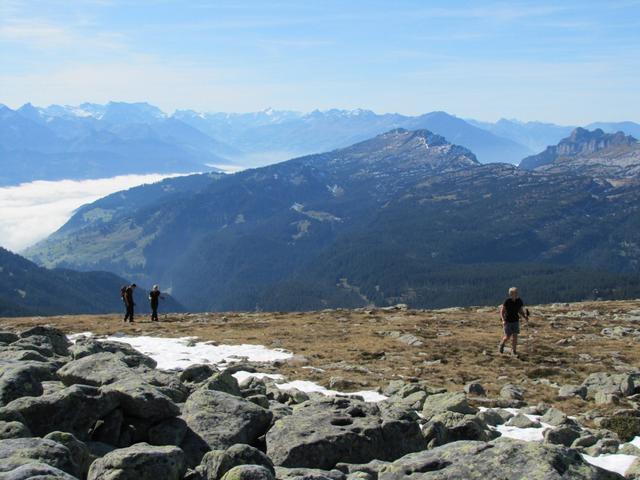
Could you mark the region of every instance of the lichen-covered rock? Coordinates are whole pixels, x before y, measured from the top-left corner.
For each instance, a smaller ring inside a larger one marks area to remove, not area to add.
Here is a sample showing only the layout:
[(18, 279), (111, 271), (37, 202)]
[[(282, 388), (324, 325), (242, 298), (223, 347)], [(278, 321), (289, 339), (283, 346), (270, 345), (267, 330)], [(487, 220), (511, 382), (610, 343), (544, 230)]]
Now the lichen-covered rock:
[(77, 477), (71, 475), (59, 469), (43, 463), (35, 462), (31, 462), (6, 471), (3, 471), (1, 476), (2, 480), (78, 480)]
[(37, 396), (41, 395), (43, 391), (41, 381), (41, 377), (37, 371), (37, 367), (28, 363), (0, 363), (0, 406), (3, 406), (16, 399), (27, 396)]
[(563, 398), (570, 398), (574, 397), (585, 398), (587, 394), (587, 388), (583, 385), (564, 385), (560, 387), (558, 393), (558, 397)]
[(541, 422), (554, 426), (569, 425), (575, 424), (575, 421), (571, 420), (565, 413), (553, 407), (548, 409), (544, 415), (540, 419)]
[(430, 419), (434, 416), (446, 412), (454, 412), (464, 414), (474, 414), (478, 412), (476, 408), (469, 406), (465, 393), (447, 392), (428, 396), (425, 400), (422, 411), (422, 415), (427, 419)]
[(512, 426), (520, 428), (540, 428), (541, 426), (540, 422), (532, 420), (528, 417), (522, 413), (518, 413), (518, 414), (510, 419), (506, 424), (508, 426)]
[(568, 447), (572, 445), (574, 441), (580, 437), (580, 430), (572, 426), (566, 425), (551, 429), (544, 430), (544, 443), (556, 444), (563, 445)]
[(79, 476), (83, 473), (78, 470), (77, 466), (73, 463), (71, 453), (67, 447), (52, 440), (37, 438), (20, 438), (16, 439), (7, 439), (0, 441), (0, 472), (10, 472), (17, 469), (22, 466), (34, 463), (45, 464), (63, 471), (74, 476)]
[(4, 422), (6, 421), (0, 421), (0, 440), (14, 438), (27, 438), (33, 436), (30, 430), (25, 425), (20, 422), (14, 421)]
[(58, 376), (63, 383), (68, 386), (78, 384), (96, 386), (97, 387), (113, 383), (129, 376), (132, 374), (130, 367), (124, 361), (122, 355), (118, 355), (110, 352), (102, 352), (82, 357), (82, 358), (67, 363), (57, 372)]
[(383, 410), (377, 405), (346, 398), (325, 398), (317, 400), (311, 400), (295, 407), (291, 415), (279, 419), (266, 435), (267, 453), (276, 465), (287, 467), (318, 468), (327, 470), (332, 468), (339, 462), (364, 463), (373, 459), (390, 460), (397, 458), (406, 453), (423, 449), (426, 445), (417, 422), (408, 415), (400, 416), (393, 410)]
[(429, 450), (407, 455), (381, 468), (377, 480), (452, 480), (463, 479), (467, 480), (480, 479), (575, 480), (622, 480), (620, 475), (597, 468), (587, 463), (578, 452), (556, 445), (545, 445), (535, 442), (525, 442), (507, 439), (500, 439), (490, 443), (466, 441), (452, 443)]
[(129, 367), (133, 367), (146, 366), (150, 368), (156, 368), (157, 362), (150, 357), (143, 354), (127, 343), (114, 341), (101, 341), (91, 338), (83, 338), (76, 341), (76, 343), (69, 348), (69, 353), (74, 360), (98, 353), (107, 352), (118, 355)]
[(182, 418), (186, 421), (187, 425), (209, 445), (211, 449), (225, 449), (237, 443), (254, 444), (258, 438), (266, 432), (270, 425), (273, 416), (271, 412), (242, 398), (218, 391), (202, 389), (193, 393), (184, 405)]
[(119, 406), (119, 397), (113, 392), (103, 392), (94, 387), (81, 385), (74, 385), (58, 392), (38, 397), (23, 397), (15, 400), (0, 409), (0, 418), (11, 419), (17, 419), (26, 425), (35, 435), (44, 436), (51, 431), (62, 431), (72, 433), (81, 440), (88, 439), (91, 430), (97, 421)]
[(76, 437), (69, 433), (65, 432), (51, 432), (44, 437), (45, 439), (54, 441), (65, 446), (69, 450), (71, 462), (76, 475), (81, 478), (85, 477), (93, 460), (93, 457), (87, 445), (77, 439)]
[(500, 397), (509, 400), (523, 401), (524, 397), (524, 389), (518, 386), (512, 384), (504, 385), (500, 391)]
[(176, 417), (165, 420), (151, 427), (148, 432), (149, 443), (153, 445), (172, 445), (179, 446), (183, 441), (186, 435), (188, 427), (185, 421), (181, 418)]
[(261, 451), (248, 445), (240, 444), (236, 444), (225, 450), (215, 450), (207, 453), (203, 458), (201, 464), (197, 469), (206, 480), (218, 480), (230, 470), (235, 467), (241, 465), (259, 465), (269, 470), (272, 475), (276, 475), (272, 461)]
[(65, 334), (60, 330), (54, 327), (46, 325), (41, 326), (36, 326), (24, 331), (20, 333), (20, 338), (27, 338), (35, 336), (46, 337), (53, 348), (54, 353), (58, 355), (65, 356), (69, 355), (68, 349), (71, 344)]
[(614, 374), (607, 372), (597, 372), (589, 375), (584, 381), (582, 385), (587, 389), (587, 398), (594, 398), (598, 392), (606, 394), (612, 394), (622, 396), (628, 396), (633, 394), (635, 389), (632, 376), (628, 374)]
[(234, 467), (225, 474), (222, 478), (222, 480), (275, 480), (274, 474), (264, 467), (257, 465), (243, 465)]
[(181, 480), (186, 472), (186, 465), (183, 451), (179, 448), (174, 446), (152, 446), (145, 443), (140, 443), (127, 448), (113, 450), (105, 456), (94, 461), (89, 470), (87, 480)]
[(235, 377), (233, 377), (231, 373), (225, 370), (221, 372), (216, 373), (211, 376), (202, 384), (202, 388), (212, 390), (223, 392), (238, 397), (242, 397), (242, 393)]
[(346, 475), (339, 470), (335, 469), (331, 470), (327, 470), (307, 468), (294, 468), (276, 467), (276, 476), (278, 480), (346, 480)]
[(141, 383), (136, 377), (126, 377), (121, 380), (102, 387), (100, 390), (106, 394), (112, 394), (116, 396), (125, 416), (129, 416), (152, 420), (158, 422), (165, 419), (175, 417), (179, 415), (180, 411), (176, 404), (167, 396), (158, 389), (146, 383)]

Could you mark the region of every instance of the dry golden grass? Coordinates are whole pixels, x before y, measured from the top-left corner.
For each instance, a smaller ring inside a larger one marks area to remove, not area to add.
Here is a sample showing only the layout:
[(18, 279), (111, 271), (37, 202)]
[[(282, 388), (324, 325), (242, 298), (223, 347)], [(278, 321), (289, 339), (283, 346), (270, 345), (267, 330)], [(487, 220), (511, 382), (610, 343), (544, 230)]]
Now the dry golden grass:
[[(599, 334), (604, 327), (635, 325), (623, 317), (630, 311), (640, 309), (640, 300), (543, 305), (531, 307), (531, 325), (523, 325), (518, 358), (498, 353), (501, 325), (496, 308), (460, 308), (440, 310), (337, 310), (297, 313), (243, 313), (161, 314), (161, 321), (155, 324), (140, 316), (135, 324), (123, 324), (120, 315), (68, 316), (41, 318), (1, 318), (3, 329), (20, 330), (38, 324), (53, 324), (68, 333), (88, 331), (98, 334), (119, 333), (171, 337), (195, 336), (204, 341), (235, 344), (250, 343), (282, 348), (306, 357), (306, 361), (289, 362), (279, 368), (280, 372), (292, 379), (308, 379), (327, 385), (331, 377), (341, 377), (357, 382), (357, 389), (383, 387), (392, 379), (424, 379), (434, 386), (460, 390), (467, 381), (479, 380), (491, 396), (496, 396), (505, 383), (517, 383), (526, 389), (526, 401), (531, 404), (541, 401), (550, 402), (575, 413), (595, 406), (575, 399), (561, 402), (556, 398), (557, 388), (546, 383), (579, 384), (590, 372), (613, 371), (640, 367), (640, 339), (632, 337), (609, 338)], [(390, 332), (410, 333), (424, 342), (420, 347), (409, 346), (390, 336)]]

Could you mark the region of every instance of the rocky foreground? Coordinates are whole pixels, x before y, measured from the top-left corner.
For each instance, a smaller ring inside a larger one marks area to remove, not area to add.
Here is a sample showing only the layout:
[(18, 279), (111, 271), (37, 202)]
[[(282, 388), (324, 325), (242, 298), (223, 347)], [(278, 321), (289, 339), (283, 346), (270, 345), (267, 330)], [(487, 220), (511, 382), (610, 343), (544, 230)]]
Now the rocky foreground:
[[(124, 327), (113, 318), (65, 317), (47, 319), (53, 326), (40, 326), (44, 319), (6, 319), (0, 337), (0, 479), (274, 479), (610, 479), (625, 478), (613, 471), (598, 468), (586, 460), (618, 454), (632, 460), (625, 470), (626, 478), (640, 478), (640, 450), (629, 441), (640, 434), (640, 374), (637, 344), (640, 332), (634, 325), (640, 320), (639, 302), (600, 303), (536, 307), (532, 328), (538, 333), (520, 359), (495, 353), (495, 309), (457, 309), (433, 312), (406, 311), (403, 307), (383, 310), (332, 311), (309, 314), (246, 314), (171, 316), (159, 324), (141, 323)], [(149, 333), (179, 336), (189, 332), (210, 340), (215, 331), (219, 342), (274, 343), (301, 355), (270, 365), (243, 362), (226, 364), (224, 371), (214, 365), (196, 364), (181, 370), (159, 370), (156, 360), (125, 343), (91, 337), (71, 343), (65, 334), (82, 330), (106, 333), (119, 329), (130, 335)], [(354, 396), (331, 397), (278, 387), (274, 379), (245, 375), (240, 383), (233, 374), (240, 372), (282, 372), (290, 378), (310, 378), (336, 388), (377, 387), (388, 398), (375, 404)], [(539, 434), (540, 441), (524, 441), (509, 437), (509, 431)], [(306, 330), (307, 346), (296, 343)], [(286, 316), (289, 328), (281, 329)]]

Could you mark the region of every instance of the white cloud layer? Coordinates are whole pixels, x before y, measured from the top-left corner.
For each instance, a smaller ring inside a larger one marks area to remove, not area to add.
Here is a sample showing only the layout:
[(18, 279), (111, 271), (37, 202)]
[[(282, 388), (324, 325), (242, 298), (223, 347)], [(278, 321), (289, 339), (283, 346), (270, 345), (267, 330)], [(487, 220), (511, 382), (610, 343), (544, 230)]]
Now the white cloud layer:
[(156, 182), (168, 177), (177, 176), (164, 174), (149, 174), (145, 175), (126, 175), (100, 179), (88, 180), (36, 181), (15, 186), (0, 188), (0, 246), (18, 252), (44, 238), (58, 229), (67, 221), (76, 209), (83, 205), (115, 192), (143, 184)]

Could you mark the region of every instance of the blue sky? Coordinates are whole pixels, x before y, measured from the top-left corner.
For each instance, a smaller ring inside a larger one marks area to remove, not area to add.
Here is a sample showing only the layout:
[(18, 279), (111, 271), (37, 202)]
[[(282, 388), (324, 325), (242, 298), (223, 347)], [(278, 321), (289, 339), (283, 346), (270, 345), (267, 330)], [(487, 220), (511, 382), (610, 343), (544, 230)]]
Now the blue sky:
[(148, 101), (170, 112), (180, 107), (206, 111), (254, 111), (269, 107), (306, 111), (318, 108), (367, 108), (380, 112), (421, 113), (440, 109), (461, 116), (493, 121), (501, 117), (571, 124), (619, 120), (640, 120), (640, 1), (471, 2), (467, 1), (230, 1), (165, 1), (57, 0), (35, 1), (0, 0), (0, 102), (15, 107), (29, 101), (37, 105), (110, 101)]

